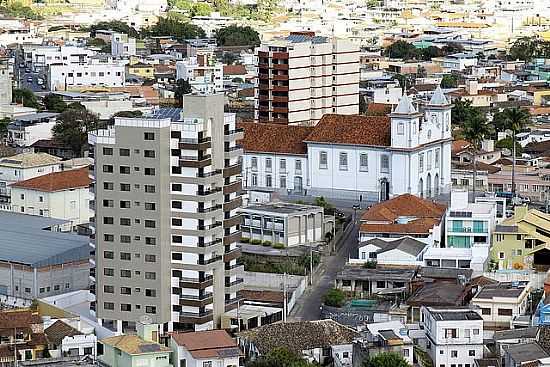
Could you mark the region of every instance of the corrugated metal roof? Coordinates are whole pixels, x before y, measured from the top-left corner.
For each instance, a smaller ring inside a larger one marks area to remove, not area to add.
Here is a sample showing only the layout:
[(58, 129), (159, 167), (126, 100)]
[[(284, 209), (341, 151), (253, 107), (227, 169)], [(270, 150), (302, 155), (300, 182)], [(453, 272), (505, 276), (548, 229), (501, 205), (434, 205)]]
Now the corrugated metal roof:
[(45, 229), (54, 226), (60, 226), (68, 221), (9, 212), (0, 212), (0, 260), (30, 265), (35, 267), (59, 264), (71, 261), (75, 261), (89, 258), (89, 241), (88, 237), (69, 233), (55, 232)]
[(307, 35), (297, 34), (291, 34), (286, 38), (288, 42), (297, 43), (310, 42), (314, 44), (319, 44), (326, 43), (327, 41), (327, 37), (319, 36), (314, 36), (312, 37)]

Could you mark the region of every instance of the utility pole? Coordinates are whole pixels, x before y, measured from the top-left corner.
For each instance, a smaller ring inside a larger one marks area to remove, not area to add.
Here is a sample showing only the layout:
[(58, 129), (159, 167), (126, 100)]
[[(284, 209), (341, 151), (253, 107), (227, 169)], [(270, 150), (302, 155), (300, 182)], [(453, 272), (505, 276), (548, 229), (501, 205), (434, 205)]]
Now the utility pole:
[(310, 285), (312, 285), (313, 281), (313, 259), (312, 255), (313, 255), (312, 245), (313, 244), (309, 243), (310, 253)]
[(283, 322), (287, 322), (287, 274), (288, 273), (284, 272), (283, 277)]
[(15, 367), (19, 366), (18, 365), (18, 361), (17, 344), (17, 335), (16, 326), (14, 329), (14, 353), (15, 361), (14, 363)]
[(240, 315), (240, 300), (237, 300), (237, 316), (238, 330), (239, 334), (241, 332)]

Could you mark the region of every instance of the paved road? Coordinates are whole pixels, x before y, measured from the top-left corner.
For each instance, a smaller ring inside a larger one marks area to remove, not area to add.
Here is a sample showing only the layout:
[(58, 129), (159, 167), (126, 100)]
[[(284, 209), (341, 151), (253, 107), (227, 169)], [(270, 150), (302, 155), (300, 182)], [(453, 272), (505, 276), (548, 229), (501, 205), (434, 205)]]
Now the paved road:
[(357, 242), (358, 234), (358, 225), (352, 223), (348, 227), (342, 238), (343, 243), (336, 255), (325, 257), (321, 267), (314, 278), (314, 284), (308, 287), (301, 297), (296, 303), (292, 311), (288, 317), (289, 321), (301, 321), (318, 320), (320, 317), (320, 308), (324, 294), (334, 286), (334, 280), (337, 272), (341, 270), (347, 261), (349, 256), (350, 251)]

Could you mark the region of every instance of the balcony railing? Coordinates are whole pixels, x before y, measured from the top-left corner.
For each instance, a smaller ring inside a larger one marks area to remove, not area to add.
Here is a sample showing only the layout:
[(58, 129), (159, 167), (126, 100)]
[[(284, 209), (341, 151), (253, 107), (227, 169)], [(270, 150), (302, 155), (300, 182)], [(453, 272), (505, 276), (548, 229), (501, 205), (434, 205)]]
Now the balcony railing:
[(215, 257), (208, 259), (197, 260), (197, 264), (200, 265), (208, 265), (215, 262), (222, 260), (222, 256), (215, 256)]

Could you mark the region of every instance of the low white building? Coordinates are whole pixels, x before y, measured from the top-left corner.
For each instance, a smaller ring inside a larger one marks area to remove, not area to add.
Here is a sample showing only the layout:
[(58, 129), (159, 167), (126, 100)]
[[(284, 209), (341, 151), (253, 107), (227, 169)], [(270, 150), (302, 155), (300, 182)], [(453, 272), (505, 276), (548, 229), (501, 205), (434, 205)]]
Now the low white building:
[(462, 71), (470, 66), (476, 66), (478, 61), (476, 54), (464, 53), (458, 53), (440, 57), (432, 58), (432, 62), (440, 66), (443, 70), (450, 71)]
[(28, 147), (30, 146), (39, 140), (48, 139), (52, 139), (52, 129), (55, 125), (58, 113), (44, 112), (38, 112), (40, 113), (35, 113), (16, 117), (14, 122), (8, 124), (8, 144), (20, 147)]
[(89, 218), (93, 216), (93, 212), (90, 208), (90, 201), (94, 199), (89, 190), (90, 180), (88, 176), (88, 167), (83, 168), (51, 173), (36, 177), (26, 180), (17, 182), (11, 185), (11, 211), (54, 218), (63, 219), (71, 222), (71, 226), (74, 227), (79, 224), (89, 223)]
[(61, 63), (49, 65), (47, 79), (49, 90), (54, 91), (72, 89), (77, 89), (83, 87), (103, 86), (104, 87), (121, 87), (125, 85), (126, 76), (125, 67), (123, 63), (113, 61), (112, 59), (90, 59), (89, 63), (65, 65)]
[[(399, 84), (397, 80), (390, 77), (386, 78), (379, 78), (366, 81), (366, 85), (364, 91), (370, 102), (374, 103), (389, 104), (396, 105), (402, 97), (403, 91)], [(361, 92), (364, 90), (360, 90)]]
[(512, 328), (512, 320), (518, 316), (525, 315), (528, 307), (529, 297), (531, 287), (529, 282), (502, 282), (504, 283), (489, 284), (480, 289), (471, 301), (471, 304), (481, 308), (481, 315), (484, 321), (484, 326), (497, 327)]
[(210, 330), (206, 331), (201, 331), (185, 333), (171, 333), (170, 346), (173, 352), (171, 357), (173, 366), (198, 367), (212, 366), (221, 367), (235, 367), (239, 366), (240, 350), (235, 340), (224, 330)]
[(483, 318), (475, 311), (468, 308), (447, 308), (421, 307), (422, 320), (421, 324), (424, 328), (427, 338), (427, 350), (433, 362), (433, 365), (439, 367), (450, 367), (459, 365), (475, 367), (475, 360), (483, 357), (484, 342), (483, 337)]
[(121, 33), (113, 33), (111, 36), (111, 55), (117, 57), (127, 57), (136, 55), (136, 39), (128, 36), (127, 34)]
[(400, 355), (412, 366), (414, 362), (414, 349), (412, 340), (408, 334), (408, 329), (399, 321), (388, 321), (386, 322), (370, 323), (366, 325), (368, 332), (367, 336), (369, 356), (373, 356), (383, 352), (392, 352)]
[(215, 56), (210, 52), (206, 52), (188, 58), (182, 61), (176, 61), (176, 80), (182, 79), (188, 81), (193, 89), (194, 91), (212, 93), (223, 92), (223, 64), (215, 59)]
[(87, 63), (95, 53), (95, 51), (83, 47), (71, 46), (35, 46), (31, 51), (31, 58), (32, 68), (36, 71), (54, 64), (78, 64)]
[(350, 258), (348, 263), (355, 264), (364, 264), (370, 262), (376, 262), (377, 265), (412, 266), (423, 266), (423, 256), (430, 245), (411, 237), (403, 237), (392, 241), (379, 238), (371, 239), (365, 242), (359, 243), (358, 248), (358, 258)]
[(68, 320), (65, 321), (61, 320), (57, 320), (45, 328), (45, 333), (48, 337), (49, 349), (50, 355), (54, 358), (64, 357), (68, 356), (72, 357), (83, 356), (89, 356), (94, 357), (97, 355), (96, 351), (97, 337), (93, 334), (94, 330), (93, 328), (86, 328), (89, 330), (81, 330), (77, 327), (81, 324), (80, 320), (76, 322), (76, 325), (73, 326), (68, 323), (75, 323)]
[(0, 202), (9, 203), (11, 192), (11, 185), (19, 181), (27, 180), (39, 176), (54, 172), (62, 171), (61, 158), (56, 157), (45, 153), (22, 153), (14, 156), (1, 158), (0, 161)]

